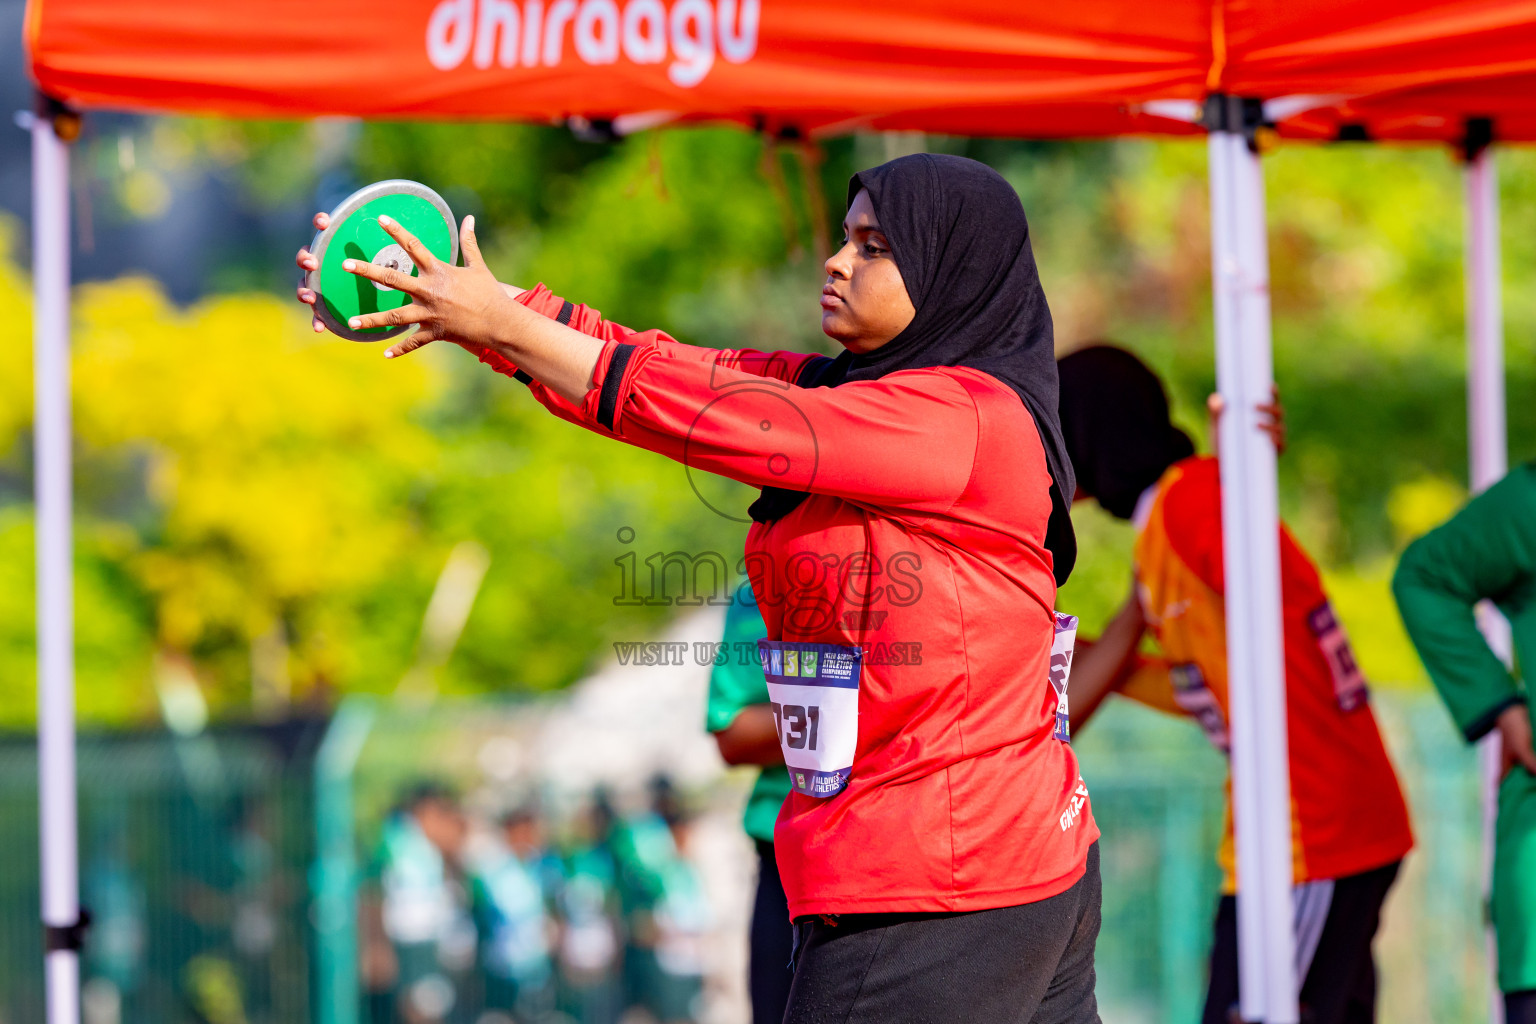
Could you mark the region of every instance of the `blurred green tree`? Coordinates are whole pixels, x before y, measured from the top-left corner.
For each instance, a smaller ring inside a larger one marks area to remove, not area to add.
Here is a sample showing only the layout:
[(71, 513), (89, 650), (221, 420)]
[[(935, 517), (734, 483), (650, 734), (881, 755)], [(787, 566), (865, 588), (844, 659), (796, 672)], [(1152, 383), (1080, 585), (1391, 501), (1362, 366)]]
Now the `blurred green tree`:
[[(124, 280), (77, 291), (75, 379), (78, 430), (80, 702), (87, 716), (120, 721), (154, 714), (156, 665), (190, 664), (216, 713), (244, 713), (259, 688), (322, 702), (338, 690), (391, 690), (411, 663), (423, 612), (449, 550), (474, 539), (490, 552), (489, 571), (441, 684), (448, 691), (547, 689), (571, 682), (615, 639), (648, 634), (677, 608), (617, 605), (620, 557), (670, 551), (740, 553), (746, 488), (690, 480), (682, 468), (548, 418), (517, 386), (442, 345), (390, 366), (372, 349), (313, 335), (289, 298), (241, 292), (176, 309), (149, 280)], [(461, 213), (477, 212), (492, 265), (505, 280), (549, 286), (635, 328), (662, 327), (685, 341), (716, 346), (825, 350), (815, 306), (824, 248), (836, 237), (848, 174), (894, 151), (880, 136), (835, 140), (814, 149), (727, 129), (666, 129), (599, 146), (549, 126), (258, 123), (161, 120), (146, 135), (158, 164), (208, 163), (239, 173), (256, 202), (289, 209), (337, 167), (357, 181), (402, 175), (433, 183)], [(1281, 463), (1283, 512), (1321, 563), (1368, 672), (1382, 680), (1419, 678), (1385, 588), (1394, 551), (1456, 502), (1465, 473), (1460, 184), (1454, 157), (1436, 149), (1292, 146), (1267, 159), (1277, 373), (1287, 405), (1293, 445)], [(1203, 399), (1214, 383), (1209, 315), (1209, 247), (1203, 146), (1189, 142), (1037, 143), (929, 138), (928, 147), (975, 156), (999, 167), (1023, 197), (1062, 350), (1104, 338), (1133, 347), (1166, 377), (1180, 421), (1204, 440)], [(30, 374), (0, 374), (0, 716), (17, 723), (32, 716), (32, 559), (26, 431), (30, 418)], [(1060, 600), (1092, 633), (1125, 595), (1130, 531), (1092, 508), (1078, 509), (1084, 556)], [(1506, 289), (1512, 458), (1536, 456), (1536, 333), (1536, 291)], [(1536, 154), (1503, 152), (1505, 277), (1514, 286), (1536, 270)], [(0, 294), (22, 335), (29, 330), (26, 278), (0, 258)]]

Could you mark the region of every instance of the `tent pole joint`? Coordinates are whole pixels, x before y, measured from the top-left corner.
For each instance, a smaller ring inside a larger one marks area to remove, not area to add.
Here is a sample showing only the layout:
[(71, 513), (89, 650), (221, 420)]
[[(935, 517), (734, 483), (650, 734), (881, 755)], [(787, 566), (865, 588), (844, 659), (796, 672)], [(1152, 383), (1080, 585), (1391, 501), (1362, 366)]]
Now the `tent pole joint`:
[(43, 922), (45, 952), (67, 951), (78, 954), (84, 947), (86, 934), (92, 923), (92, 915), (88, 909), (81, 907), (76, 920), (72, 923), (63, 925), (55, 925)]
[(1246, 141), (1251, 152), (1260, 153), (1261, 134), (1274, 128), (1273, 124), (1265, 120), (1263, 99), (1220, 93), (1207, 95), (1199, 122), (1209, 133), (1223, 132), (1241, 134)]
[(57, 138), (67, 144), (75, 141), (80, 137), (82, 126), (82, 114), (63, 101), (40, 91), (35, 94), (34, 116), (50, 123)]
[(1493, 118), (1487, 117), (1468, 117), (1465, 121), (1465, 132), (1461, 144), (1461, 155), (1466, 163), (1471, 164), (1495, 141)]

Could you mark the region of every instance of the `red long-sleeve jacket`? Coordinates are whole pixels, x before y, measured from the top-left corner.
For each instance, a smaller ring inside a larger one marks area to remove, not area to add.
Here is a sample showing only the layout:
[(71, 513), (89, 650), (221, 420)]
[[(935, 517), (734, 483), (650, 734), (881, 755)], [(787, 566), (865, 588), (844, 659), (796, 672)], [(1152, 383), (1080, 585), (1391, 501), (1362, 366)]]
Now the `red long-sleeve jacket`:
[(774, 838), (792, 915), (977, 910), (1034, 902), (1062, 892), (1082, 877), (1088, 847), (1099, 835), (1071, 747), (1053, 736), (1057, 699), (1048, 679), (1056, 585), (1044, 539), (1050, 508), (1048, 469), (1034, 421), (1013, 391), (996, 379), (969, 368), (924, 368), (830, 389), (793, 386), (809, 355), (704, 349), (678, 343), (659, 332), (635, 333), (537, 287), (521, 297), (526, 306), (607, 342), (597, 364), (594, 387), (578, 405), (567, 402), (492, 353), (481, 358), (501, 372), (520, 377), (552, 412), (591, 430), (749, 484), (809, 491), (811, 496), (781, 520), (752, 526), (746, 544), (749, 575), (771, 639), (863, 647), (854, 765), (846, 788), (829, 800), (793, 793), (781, 809)]

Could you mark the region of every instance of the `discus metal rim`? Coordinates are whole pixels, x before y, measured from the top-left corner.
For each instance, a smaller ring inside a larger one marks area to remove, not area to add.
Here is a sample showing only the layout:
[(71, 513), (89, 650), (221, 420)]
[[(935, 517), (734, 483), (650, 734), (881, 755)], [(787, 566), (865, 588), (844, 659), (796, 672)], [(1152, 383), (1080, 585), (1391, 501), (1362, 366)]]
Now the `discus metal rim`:
[(363, 206), (376, 199), (392, 195), (410, 195), (426, 200), (440, 212), (449, 228), (450, 250), (449, 265), (457, 265), (459, 253), (459, 242), (457, 224), (447, 203), (436, 191), (425, 185), (409, 179), (385, 179), (360, 188), (347, 197), (329, 213), (330, 223), (324, 231), (316, 231), (309, 248), (317, 263), (316, 269), (304, 272), (304, 285), (316, 293), (317, 300), (313, 307), (315, 317), (331, 332), (342, 338), (358, 342), (375, 342), (395, 337), (411, 329), (411, 325), (401, 325), (367, 331), (354, 330), (331, 314), (323, 300), (323, 292), (320, 287), (320, 275), (329, 243), (342, 224)]

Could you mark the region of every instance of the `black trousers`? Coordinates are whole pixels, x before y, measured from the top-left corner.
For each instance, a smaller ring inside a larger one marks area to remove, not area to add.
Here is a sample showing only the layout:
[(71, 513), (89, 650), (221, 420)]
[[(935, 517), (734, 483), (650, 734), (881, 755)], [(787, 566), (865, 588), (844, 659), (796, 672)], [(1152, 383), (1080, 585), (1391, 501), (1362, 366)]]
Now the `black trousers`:
[(1503, 997), (1505, 1009), (1505, 1024), (1536, 1024), (1536, 990), (1523, 990), (1517, 992), (1505, 993)]
[(787, 900), (776, 863), (773, 844), (759, 840), (756, 844), (759, 861), (759, 873), (750, 929), (749, 964), (749, 988), (754, 1024), (782, 1024), (793, 977), (790, 961), (793, 948), (793, 928), (789, 915)]
[(1037, 903), (966, 913), (839, 914), (834, 925), (815, 918), (797, 922), (799, 942), (786, 1024), (1099, 1024), (1095, 995), (1094, 951), (1102, 913), (1098, 845), (1090, 848), (1086, 875), (1067, 891)]
[[(1300, 993), (1302, 1024), (1373, 1024), (1378, 979), (1371, 945), (1379, 925), (1381, 908), (1401, 864), (1395, 863), (1334, 881), (1324, 903), (1320, 892), (1307, 893), (1304, 885), (1296, 901), (1296, 929), (1300, 955), (1310, 944), (1314, 951), (1304, 964), (1306, 971)], [(1202, 1024), (1227, 1024), (1240, 1020), (1237, 1009), (1239, 998), (1236, 898), (1224, 895), (1219, 901), (1211, 961), (1211, 976)]]

